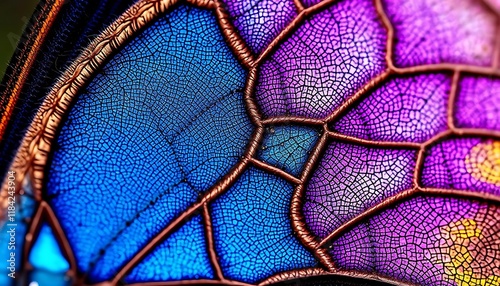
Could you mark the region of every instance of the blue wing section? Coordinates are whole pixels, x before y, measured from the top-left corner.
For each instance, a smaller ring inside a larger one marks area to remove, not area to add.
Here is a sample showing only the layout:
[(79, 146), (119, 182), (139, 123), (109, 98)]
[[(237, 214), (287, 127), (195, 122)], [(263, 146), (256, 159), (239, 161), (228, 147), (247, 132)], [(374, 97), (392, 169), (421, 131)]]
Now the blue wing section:
[(47, 286), (59, 286), (70, 285), (72, 282), (66, 274), (70, 266), (68, 262), (62, 253), (59, 245), (54, 235), (52, 228), (48, 224), (43, 223), (29, 255), (29, 263), (33, 266), (33, 270), (28, 273), (27, 277), (30, 285)]
[(241, 158), (253, 129), (245, 111), (242, 92), (246, 74), (224, 41), (212, 12), (187, 6), (179, 6), (147, 29), (115, 55), (79, 97), (60, 133), (49, 174), (48, 194), (75, 253), (80, 271), (87, 272), (91, 282), (107, 280), (157, 233), (186, 208), (204, 191), (226, 173)]
[(43, 224), (32, 248), (29, 257), (29, 261), (32, 266), (37, 269), (44, 270), (54, 273), (64, 273), (69, 270), (69, 264), (67, 260), (63, 256), (58, 243), (55, 237), (51, 228), (47, 224)]
[(306, 162), (310, 152), (319, 138), (320, 134), (319, 130), (310, 127), (302, 126), (275, 126), (267, 128), (261, 148), (259, 152), (259, 157), (261, 160), (286, 171), (293, 175), (299, 176), (303, 166)]
[(224, 194), (213, 204), (212, 213), (215, 243), (221, 266), (225, 276), (231, 279), (252, 283), (279, 272), (316, 265), (316, 261), (312, 254), (307, 251), (294, 235), (290, 223), (289, 212), (293, 186), (282, 179), (259, 170), (251, 168)]
[(166, 281), (196, 279), (213, 279), (214, 275), (206, 249), (206, 243), (202, 221), (200, 215), (194, 217), (161, 244), (138, 265), (134, 268), (125, 280), (128, 283), (134, 283), (148, 281)]

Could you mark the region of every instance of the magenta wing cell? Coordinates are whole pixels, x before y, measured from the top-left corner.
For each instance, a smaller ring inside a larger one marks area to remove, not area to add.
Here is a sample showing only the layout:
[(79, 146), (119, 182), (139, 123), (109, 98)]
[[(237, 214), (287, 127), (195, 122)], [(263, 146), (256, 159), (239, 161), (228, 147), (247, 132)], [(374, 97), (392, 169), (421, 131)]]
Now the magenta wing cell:
[(394, 44), (394, 61), (397, 66), (406, 67), (429, 64), (446, 63), (466, 64), (484, 66), (492, 65), (494, 59), (497, 24), (497, 17), (483, 5), (477, 1), (471, 0), (445, 0), (441, 1), (427, 0), (401, 1), (397, 0), (383, 0), (388, 17), (394, 28), (396, 40)]
[(304, 211), (307, 224), (315, 235), (323, 239), (334, 230), (350, 219), (387, 197), (411, 188), (416, 156), (416, 152), (412, 150), (397, 149), (393, 150), (389, 149), (370, 148), (342, 143), (333, 142), (328, 147), (322, 159), (308, 184), (305, 198)]
[(460, 82), (458, 95), (457, 95), (455, 119), (457, 127), (478, 128), (484, 128), (494, 131), (500, 131), (500, 79), (497, 78), (472, 76), (468, 75), (463, 77)]
[(428, 197), (417, 197), (381, 213), (364, 221), (333, 243), (331, 253), (340, 266), (349, 269), (353, 269), (395, 277), (400, 281), (414, 283), (418, 285), (467, 285), (467, 281), (472, 281), (471, 285), (494, 285), (498, 279), (498, 271), (500, 250), (495, 245), (499, 239), (500, 227), (500, 208), (483, 203), (459, 199)]
[(447, 107), (451, 84), (451, 77), (445, 74), (424, 74), (411, 77), (396, 77), (383, 84), (343, 117), (333, 124), (333, 129), (343, 134), (365, 139), (380, 141), (413, 142), (425, 142), (435, 135), (447, 129)]
[(297, 10), (292, 0), (261, 0), (257, 1), (249, 0), (226, 0), (224, 2), (234, 25), (249, 47), (254, 53), (258, 54), (262, 52), (270, 43), (297, 15)]
[(308, 118), (325, 118), (350, 96), (374, 77), (383, 72), (387, 66), (384, 60), (385, 51), (386, 33), (378, 17), (372, 2), (367, 0), (350, 0), (340, 2), (306, 19), (288, 39), (280, 45), (274, 53), (261, 66), (255, 94), (257, 101), (265, 116), (270, 117), (290, 115)]

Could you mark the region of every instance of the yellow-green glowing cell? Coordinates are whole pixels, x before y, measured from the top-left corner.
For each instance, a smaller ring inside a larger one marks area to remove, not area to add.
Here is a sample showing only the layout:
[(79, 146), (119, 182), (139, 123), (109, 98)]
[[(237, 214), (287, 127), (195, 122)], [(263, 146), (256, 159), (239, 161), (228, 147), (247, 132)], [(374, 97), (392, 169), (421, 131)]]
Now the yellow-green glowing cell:
[(478, 180), (499, 186), (500, 186), (500, 141), (490, 141), (479, 143), (472, 148), (467, 156), (465, 160), (467, 172), (471, 175)]
[(500, 286), (500, 276), (496, 274), (494, 269), (485, 269), (480, 267), (481, 261), (484, 257), (485, 246), (489, 244), (484, 241), (489, 239), (483, 236), (481, 227), (472, 219), (463, 219), (456, 222), (452, 222), (446, 226), (440, 228), (441, 243), (439, 254), (434, 256), (434, 263), (444, 264), (445, 278), (454, 281), (460, 286), (470, 286), (483, 285)]

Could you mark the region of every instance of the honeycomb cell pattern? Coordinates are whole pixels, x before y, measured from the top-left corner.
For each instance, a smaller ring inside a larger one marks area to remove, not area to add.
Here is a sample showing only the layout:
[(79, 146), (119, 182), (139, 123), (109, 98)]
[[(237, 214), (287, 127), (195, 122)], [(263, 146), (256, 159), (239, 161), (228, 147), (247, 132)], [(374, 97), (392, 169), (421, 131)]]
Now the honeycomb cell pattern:
[[(41, 166), (47, 176), (46, 193), (33, 215), (34, 223), (54, 225), (54, 234), (76, 280), (88, 283), (167, 283), (242, 285), (264, 285), (305, 277), (340, 275), (401, 285), (500, 285), (500, 35), (500, 15), (495, 1), (469, 0), (373, 0), (285, 0), (191, 1), (144, 19), (153, 23), (129, 41), (100, 69), (86, 66), (94, 75), (67, 113), (59, 135), (44, 142), (54, 147), (50, 165)], [(96, 214), (94, 210), (115, 197), (117, 191), (120, 197), (106, 214)], [(136, 20), (148, 1), (139, 0), (133, 11)], [(106, 197), (102, 202), (89, 201), (96, 191)], [(85, 235), (98, 227), (97, 238)], [(26, 232), (36, 238), (36, 227)], [(113, 151), (113, 145), (120, 145), (120, 152)]]

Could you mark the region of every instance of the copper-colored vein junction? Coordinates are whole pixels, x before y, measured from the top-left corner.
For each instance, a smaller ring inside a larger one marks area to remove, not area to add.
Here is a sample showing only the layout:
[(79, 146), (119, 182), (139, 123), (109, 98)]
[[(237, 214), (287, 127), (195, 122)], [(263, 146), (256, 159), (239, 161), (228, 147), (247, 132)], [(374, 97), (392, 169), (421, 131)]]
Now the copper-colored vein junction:
[(297, 10), (298, 13), (299, 11), (299, 13), (303, 11), (304, 10), (304, 6), (302, 2), (300, 1), (302, 0), (293, 0), (295, 6)]
[[(328, 251), (327, 246), (335, 239), (359, 223), (388, 208), (417, 195), (450, 196), (500, 203), (500, 198), (495, 195), (459, 190), (422, 188), (419, 181), (426, 149), (449, 136), (472, 136), (500, 138), (500, 132), (480, 129), (456, 128), (453, 123), (455, 99), (461, 74), (468, 73), (500, 77), (500, 29), (492, 67), (484, 67), (448, 63), (424, 65), (406, 68), (395, 67), (392, 61), (394, 37), (394, 29), (386, 14), (381, 0), (373, 0), (377, 12), (388, 34), (386, 59), (387, 69), (367, 83), (324, 119), (312, 119), (290, 116), (263, 119), (254, 97), (259, 65), (269, 57), (275, 49), (301, 25), (307, 16), (320, 12), (337, 1), (333, 0), (324, 1), (305, 9), (300, 0), (294, 0), (298, 13), (297, 17), (280, 33), (262, 53), (255, 58), (238, 33), (221, 2), (217, 0), (187, 0), (187, 2), (202, 8), (214, 10), (223, 35), (236, 57), (249, 71), (244, 93), (247, 112), (256, 129), (242, 159), (222, 178), (199, 199), (164, 228), (127, 262), (123, 265), (113, 279), (99, 285), (115, 285), (149, 253), (183, 224), (190, 217), (201, 212), (203, 216), (208, 252), (217, 280), (191, 280), (172, 282), (155, 282), (140, 285), (218, 284), (229, 285), (250, 285), (224, 278), (214, 246), (209, 204), (232, 186), (250, 165), (273, 173), (296, 185), (292, 198), (290, 212), (292, 227), (298, 239), (310, 250), (326, 269), (300, 269), (277, 274), (261, 282), (261, 285), (290, 279), (298, 275), (321, 275), (333, 273), (383, 281), (395, 284), (402, 283), (390, 278), (359, 272), (338, 270)], [(307, 227), (302, 210), (307, 183), (327, 146), (328, 140), (340, 140), (355, 144), (377, 147), (406, 148), (418, 150), (412, 188), (387, 198), (346, 222), (320, 242)], [(18, 174), (18, 186), (28, 177), (33, 183), (34, 195), (39, 202), (39, 206), (26, 237), (26, 254), (31, 249), (34, 237), (39, 230), (40, 223), (44, 217), (53, 228), (71, 267), (71, 275), (76, 273), (76, 262), (63, 230), (49, 205), (41, 198), (44, 176), (51, 147), (56, 137), (56, 131), (79, 90), (115, 51), (143, 28), (181, 0), (141, 0), (129, 9), (94, 41), (62, 76), (45, 100), (27, 134), (11, 168)], [(448, 129), (423, 143), (403, 142), (379, 142), (339, 134), (328, 129), (328, 124), (338, 118), (358, 102), (369, 95), (371, 91), (394, 75), (409, 75), (436, 71), (453, 73), (447, 115)], [(294, 124), (323, 126), (322, 136), (312, 151), (300, 177), (295, 177), (282, 170), (256, 159), (255, 155), (263, 137), (264, 127), (276, 124)], [(39, 46), (52, 22), (46, 19), (36, 41)], [(24, 82), (20, 78), (13, 89), (19, 91)], [(24, 63), (27, 67), (22, 69), (26, 76), (32, 63)], [(48, 14), (53, 15), (60, 7), (56, 4)], [(2, 194), (6, 193), (6, 181), (2, 187)], [(3, 120), (0, 124), (0, 135), (4, 124)], [(34, 46), (32, 50), (35, 54), (39, 47)]]
[[(250, 162), (250, 157), (253, 157), (263, 136), (263, 128), (257, 128), (248, 147), (248, 151), (241, 161), (235, 166), (221, 179), (204, 194), (199, 201), (193, 204), (178, 217), (171, 222), (148, 242), (145, 247), (135, 254), (119, 271), (112, 280), (114, 286), (148, 254), (176, 230), (183, 225), (186, 220), (199, 211), (203, 209), (204, 205), (212, 201), (230, 188), (249, 166)], [(212, 240), (212, 238), (207, 238), (207, 240)]]

